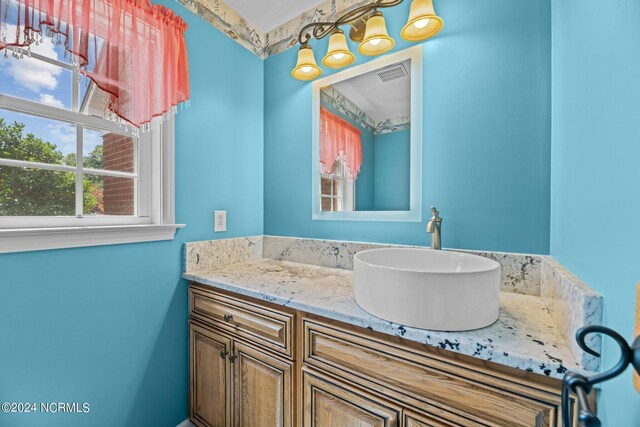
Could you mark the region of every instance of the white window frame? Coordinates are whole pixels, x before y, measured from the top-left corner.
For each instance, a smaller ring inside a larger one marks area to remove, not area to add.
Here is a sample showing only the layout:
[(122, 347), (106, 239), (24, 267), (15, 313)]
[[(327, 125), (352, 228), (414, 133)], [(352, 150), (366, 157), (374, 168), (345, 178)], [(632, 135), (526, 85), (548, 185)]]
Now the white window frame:
[[(320, 196), (320, 207), (322, 207), (322, 198), (331, 198), (331, 211), (323, 211), (326, 212), (332, 212), (355, 211), (355, 179), (349, 178), (346, 162), (340, 158), (336, 162), (333, 173), (331, 174), (323, 174), (322, 178), (338, 182), (339, 194), (333, 194), (334, 186), (331, 184), (331, 195), (322, 195), (322, 188), (319, 192)], [(337, 199), (341, 199), (342, 205), (342, 209), (338, 210), (332, 210)], [(322, 179), (320, 181), (320, 185), (322, 185)]]
[[(89, 128), (135, 136), (133, 129), (108, 120), (80, 113), (78, 103), (78, 92), (79, 75), (78, 68), (43, 56), (32, 53), (38, 59), (73, 71), (73, 103), (71, 111), (0, 93), (0, 108), (16, 112), (75, 124), (77, 128), (77, 166), (71, 166), (30, 162), (0, 158), (0, 166), (33, 167), (40, 169), (73, 172), (81, 178), (76, 180), (76, 217), (0, 217), (0, 253), (53, 249), (149, 241), (172, 240), (177, 229), (185, 225), (175, 224), (174, 191), (174, 154), (175, 132), (174, 118), (153, 121), (148, 131), (140, 132), (137, 154), (138, 171), (133, 173), (89, 169), (82, 167), (83, 149), (83, 130)], [(118, 216), (102, 215), (98, 217), (82, 216), (81, 208), (83, 195), (82, 174), (88, 173), (106, 176), (137, 178), (135, 216)]]

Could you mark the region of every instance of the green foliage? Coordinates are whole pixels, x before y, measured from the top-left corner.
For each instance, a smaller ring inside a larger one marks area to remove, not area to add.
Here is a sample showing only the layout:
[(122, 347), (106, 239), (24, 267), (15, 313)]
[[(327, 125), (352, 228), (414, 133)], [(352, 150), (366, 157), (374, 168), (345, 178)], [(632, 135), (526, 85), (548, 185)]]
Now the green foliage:
[[(0, 216), (75, 216), (75, 173), (71, 172), (0, 166)], [(7, 123), (0, 117), (0, 158), (75, 166), (77, 161), (75, 154), (63, 155), (58, 149), (56, 145), (36, 137), (31, 133), (24, 135), (24, 123)], [(99, 213), (102, 205), (102, 187), (92, 180), (84, 179), (83, 204), (85, 213)], [(89, 156), (95, 164), (101, 163), (102, 146), (98, 147)]]
[(77, 156), (75, 152), (67, 154), (63, 160), (63, 164), (70, 166), (76, 166), (77, 164)]
[[(96, 169), (103, 169), (103, 145), (101, 144), (96, 146), (92, 152), (84, 158), (84, 167)], [(89, 175), (84, 177), (85, 180), (90, 182), (102, 189), (103, 187), (103, 178), (100, 176), (93, 175)]]
[(92, 152), (85, 158), (84, 162), (84, 166), (88, 168), (97, 169), (103, 169), (103, 145), (101, 144), (96, 146)]

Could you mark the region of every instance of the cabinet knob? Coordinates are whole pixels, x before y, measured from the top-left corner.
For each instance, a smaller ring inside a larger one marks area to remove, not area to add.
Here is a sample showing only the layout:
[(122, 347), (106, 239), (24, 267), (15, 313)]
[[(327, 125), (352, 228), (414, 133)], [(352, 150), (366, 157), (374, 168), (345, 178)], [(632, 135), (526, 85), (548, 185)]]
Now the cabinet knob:
[(220, 357), (223, 359), (225, 359), (228, 354), (229, 356), (229, 352), (225, 350), (221, 350), (223, 351), (220, 351)]
[(223, 319), (225, 320), (223, 321), (230, 322), (233, 318), (234, 317), (230, 314), (224, 314)]
[(237, 357), (237, 353), (236, 355), (230, 355), (229, 358), (230, 363), (234, 363), (238, 356)]

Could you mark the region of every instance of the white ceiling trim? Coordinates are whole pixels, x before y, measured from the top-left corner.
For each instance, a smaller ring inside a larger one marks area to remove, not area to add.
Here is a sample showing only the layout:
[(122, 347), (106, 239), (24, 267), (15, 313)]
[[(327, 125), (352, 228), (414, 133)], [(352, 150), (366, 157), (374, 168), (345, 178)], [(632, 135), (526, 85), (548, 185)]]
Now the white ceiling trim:
[(297, 44), (297, 36), (302, 27), (312, 22), (332, 20), (337, 15), (366, 3), (371, 0), (327, 0), (301, 14), (285, 23), (265, 33), (260, 30), (222, 0), (177, 0), (192, 12), (200, 16), (216, 28), (227, 35), (258, 56), (264, 59), (271, 55), (277, 54)]

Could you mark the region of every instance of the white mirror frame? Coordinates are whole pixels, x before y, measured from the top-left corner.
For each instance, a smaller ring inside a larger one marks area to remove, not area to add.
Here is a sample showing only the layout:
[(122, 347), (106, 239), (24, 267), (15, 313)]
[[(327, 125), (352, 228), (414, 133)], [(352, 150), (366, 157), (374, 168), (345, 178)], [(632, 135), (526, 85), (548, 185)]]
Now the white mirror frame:
[[(418, 45), (377, 59), (318, 80), (313, 82), (312, 89), (312, 214), (313, 220), (384, 221), (420, 222), (422, 218), (422, 118), (422, 45)], [(332, 212), (320, 210), (320, 158), (319, 154), (320, 124), (320, 89), (338, 82), (403, 61), (411, 59), (411, 67), (410, 160), (410, 209), (406, 211), (360, 211)]]

